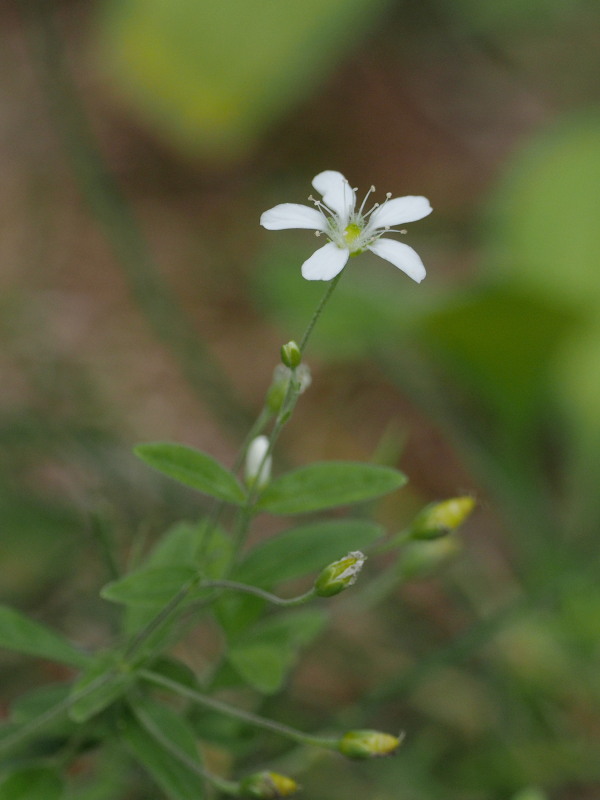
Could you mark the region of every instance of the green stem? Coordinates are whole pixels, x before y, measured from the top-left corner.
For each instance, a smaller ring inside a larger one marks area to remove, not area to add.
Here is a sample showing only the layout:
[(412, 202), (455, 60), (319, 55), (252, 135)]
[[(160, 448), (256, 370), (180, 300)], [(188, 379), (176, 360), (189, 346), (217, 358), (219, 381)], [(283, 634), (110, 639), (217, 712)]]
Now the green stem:
[(305, 603), (315, 596), (314, 588), (301, 595), (286, 599), (254, 586), (234, 581), (222, 579), (224, 580), (210, 580), (201, 582), (201, 587), (212, 588), (220, 588), (232, 590), (257, 596), (272, 604), (282, 607), (287, 607), (300, 605)]
[(126, 646), (122, 658), (122, 662), (126, 663), (132, 661), (135, 655), (149, 638), (164, 625), (166, 624), (184, 601), (192, 590), (201, 581), (201, 576), (197, 575), (187, 581), (167, 604), (150, 621), (145, 627), (134, 636)]
[(131, 703), (130, 708), (140, 723), (146, 730), (162, 747), (190, 770), (202, 778), (207, 780), (212, 783), (215, 787), (221, 791), (231, 795), (239, 796), (238, 784), (224, 779), (203, 768), (199, 763), (186, 753), (184, 752), (167, 737), (147, 714), (138, 707)]
[(301, 340), (299, 347), (302, 353), (303, 353), (307, 345), (307, 343), (316, 324), (340, 279), (344, 271), (343, 269), (339, 274), (330, 281), (328, 287), (314, 313)]
[(286, 725), (235, 707), (214, 698), (204, 695), (177, 682), (149, 670), (141, 670), (139, 676), (154, 684), (170, 690), (200, 705), (260, 728), (279, 734), (302, 744), (307, 744), (336, 750), (339, 738), (321, 737), (310, 735)]

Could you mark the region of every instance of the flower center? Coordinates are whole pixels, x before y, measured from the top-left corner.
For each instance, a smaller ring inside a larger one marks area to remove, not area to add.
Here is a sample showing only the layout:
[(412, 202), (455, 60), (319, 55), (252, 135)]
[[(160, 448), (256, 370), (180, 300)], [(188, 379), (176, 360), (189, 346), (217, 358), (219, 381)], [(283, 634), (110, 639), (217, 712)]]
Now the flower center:
[(354, 223), (350, 223), (345, 229), (343, 233), (344, 239), (350, 250), (356, 244), (362, 232), (361, 228), (358, 224)]

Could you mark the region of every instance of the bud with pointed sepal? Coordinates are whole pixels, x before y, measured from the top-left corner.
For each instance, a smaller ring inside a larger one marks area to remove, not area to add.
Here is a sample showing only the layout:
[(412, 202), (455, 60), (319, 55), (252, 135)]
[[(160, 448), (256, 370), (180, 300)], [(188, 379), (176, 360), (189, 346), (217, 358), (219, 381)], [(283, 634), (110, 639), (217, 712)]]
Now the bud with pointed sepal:
[(252, 798), (256, 800), (275, 800), (293, 795), (299, 788), (297, 784), (293, 779), (275, 772), (267, 771), (263, 771), (248, 776), (239, 783), (239, 797)]
[(287, 367), (293, 369), (297, 368), (300, 364), (302, 359), (302, 353), (299, 346), (295, 341), (292, 340), (281, 347), (281, 359), (283, 364)]
[(338, 743), (338, 751), (349, 758), (364, 759), (382, 757), (394, 754), (400, 746), (404, 737), (403, 733), (399, 737), (373, 730), (355, 730), (345, 734)]
[(331, 597), (341, 592), (350, 586), (355, 582), (362, 567), (367, 557), (361, 551), (353, 551), (343, 558), (328, 565), (320, 574), (316, 580), (314, 585), (315, 595), (322, 597)]
[(462, 496), (431, 504), (425, 507), (416, 517), (410, 527), (410, 538), (421, 540), (430, 540), (444, 537), (464, 523), (475, 507), (475, 499), (470, 496)]

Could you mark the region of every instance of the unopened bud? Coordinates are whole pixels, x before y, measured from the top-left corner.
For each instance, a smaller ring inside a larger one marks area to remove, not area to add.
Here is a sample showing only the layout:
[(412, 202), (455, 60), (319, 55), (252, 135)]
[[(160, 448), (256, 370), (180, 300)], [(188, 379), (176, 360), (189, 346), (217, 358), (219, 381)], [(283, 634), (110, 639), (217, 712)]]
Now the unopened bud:
[[(275, 414), (279, 413), (283, 404), (288, 388), (293, 373), (291, 369), (283, 364), (278, 364), (274, 370), (272, 382), (267, 394), (267, 405), (270, 411)], [(310, 370), (306, 364), (299, 364), (295, 371), (295, 379), (298, 393), (301, 394), (309, 387), (312, 381)]]
[(338, 743), (338, 751), (349, 758), (364, 759), (388, 756), (394, 754), (398, 749), (403, 741), (404, 735), (402, 734), (398, 737), (372, 730), (358, 730), (348, 732), (342, 737)]
[(300, 349), (296, 342), (292, 340), (281, 347), (281, 359), (284, 365), (289, 368), (295, 368), (300, 365), (302, 358), (302, 354)]
[(239, 783), (239, 796), (246, 798), (254, 798), (257, 800), (275, 800), (293, 795), (299, 788), (296, 782), (289, 777), (270, 771), (263, 771), (248, 776)]
[(361, 551), (355, 551), (350, 553), (345, 557), (327, 566), (320, 574), (314, 583), (315, 595), (322, 597), (330, 597), (336, 595), (350, 586), (355, 582), (362, 567), (367, 557)]
[(248, 487), (256, 487), (260, 489), (264, 488), (269, 482), (271, 473), (272, 459), (270, 455), (267, 455), (269, 447), (269, 440), (266, 436), (262, 435), (253, 439), (248, 447), (246, 455), (245, 472), (245, 480)]
[(410, 537), (414, 539), (429, 540), (444, 537), (464, 523), (475, 507), (475, 500), (469, 496), (463, 496), (428, 505), (415, 518), (410, 528)]

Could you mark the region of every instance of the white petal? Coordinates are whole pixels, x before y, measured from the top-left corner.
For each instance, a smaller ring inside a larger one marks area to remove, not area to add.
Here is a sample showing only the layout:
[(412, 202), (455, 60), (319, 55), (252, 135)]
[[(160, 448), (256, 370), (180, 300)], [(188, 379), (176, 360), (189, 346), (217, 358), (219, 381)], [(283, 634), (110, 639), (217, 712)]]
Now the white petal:
[(325, 231), (329, 230), (327, 220), (324, 214), (315, 208), (311, 208), (300, 204), (286, 203), (278, 205), (262, 214), (260, 220), (260, 224), (268, 230), (278, 230), (295, 228), (299, 228)]
[(367, 247), (377, 255), (389, 261), (395, 266), (403, 271), (414, 280), (419, 283), (425, 278), (426, 274), (425, 268), (419, 256), (414, 249), (402, 243), (390, 239), (380, 238)]
[(324, 204), (338, 215), (343, 227), (346, 225), (350, 214), (354, 209), (355, 201), (355, 193), (351, 188), (347, 180), (340, 172), (329, 170), (320, 173), (313, 180), (312, 185), (323, 197)]
[(432, 209), (427, 198), (420, 196), (407, 196), (389, 200), (374, 211), (369, 220), (369, 227), (374, 229), (379, 228), (392, 227), (396, 225), (412, 222), (423, 218), (432, 212)]
[(317, 250), (302, 266), (302, 276), (308, 280), (329, 280), (339, 274), (346, 264), (349, 257), (349, 251), (338, 247), (331, 242)]

